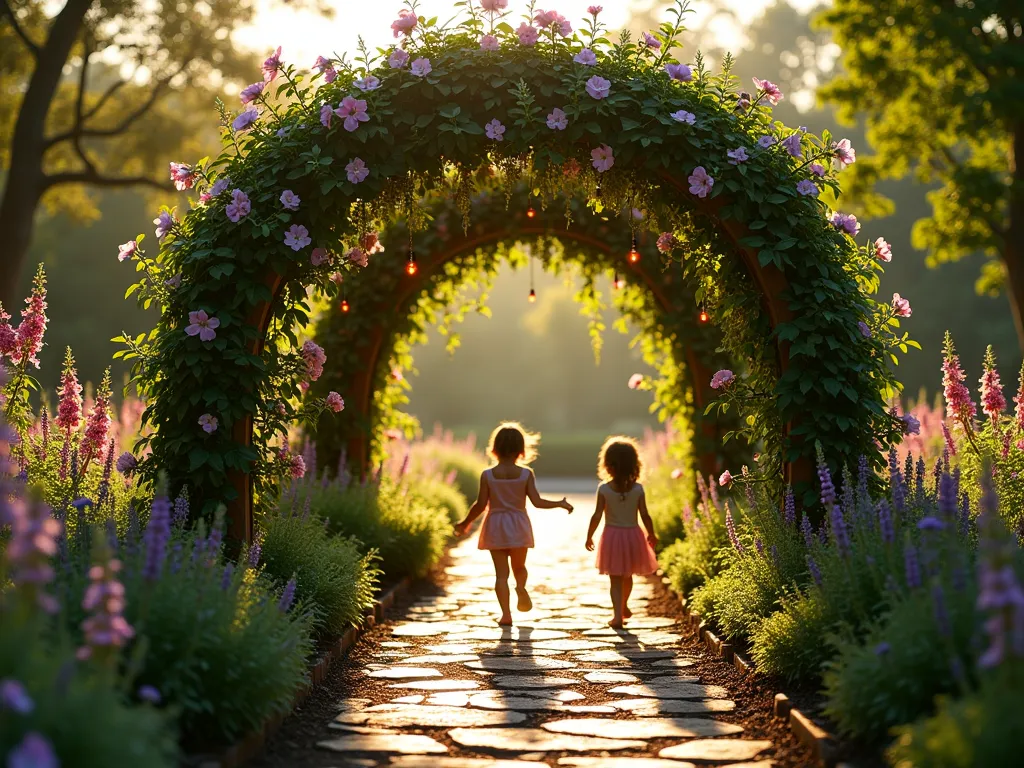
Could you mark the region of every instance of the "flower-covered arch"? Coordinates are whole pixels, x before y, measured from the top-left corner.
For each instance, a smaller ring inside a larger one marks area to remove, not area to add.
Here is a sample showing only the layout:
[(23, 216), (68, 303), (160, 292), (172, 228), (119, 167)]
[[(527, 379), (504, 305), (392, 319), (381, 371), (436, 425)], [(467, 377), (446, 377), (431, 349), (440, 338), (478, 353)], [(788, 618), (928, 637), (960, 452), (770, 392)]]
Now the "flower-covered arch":
[[(141, 300), (162, 305), (161, 321), (151, 333), (130, 341), (125, 355), (138, 360), (136, 382), (149, 402), (145, 420), (156, 430), (143, 444), (152, 451), (140, 468), (154, 481), (163, 472), (172, 484), (188, 484), (200, 510), (228, 504), (232, 537), (250, 536), (253, 504), (279, 473), (298, 470), (296, 460), (274, 445), (297, 415), (317, 417), (338, 400), (302, 400), (302, 384), (323, 370), (322, 349), (301, 337), (311, 309), (310, 291), (338, 296), (332, 275), (353, 268), (344, 257), (393, 220), (406, 220), (411, 235), (403, 259), (415, 264), (417, 237), (428, 225), (419, 201), (427, 194), (447, 194), (469, 218), (472, 194), (481, 175), (508, 188), (525, 180), (539, 201), (571, 196), (598, 210), (644, 212), (642, 227), (658, 233), (669, 258), (680, 259), (722, 332), (724, 350), (745, 363), (743, 376), (726, 385), (721, 407), (738, 409), (745, 438), (760, 446), (768, 476), (800, 486), (812, 478), (816, 442), (834, 467), (867, 456), (899, 435), (899, 422), (886, 412), (883, 396), (895, 384), (887, 360), (904, 306), (875, 303), (879, 267), (874, 246), (856, 246), (856, 219), (828, 212), (816, 193), (839, 188), (831, 165), (853, 160), (845, 146), (775, 123), (770, 106), (783, 97), (772, 83), (757, 81), (754, 93), (739, 92), (730, 73), (709, 74), (698, 55), (691, 66), (673, 58), (684, 11), (639, 41), (606, 42), (596, 12), (578, 33), (556, 12), (538, 12), (515, 29), (502, 18), (505, 4), (494, 0), (483, 14), (473, 2), (458, 25), (442, 29), (408, 11), (394, 25), (400, 45), (379, 55), (363, 50), (354, 65), (321, 57), (309, 82), (275, 53), (264, 63), (264, 79), (244, 90), (240, 115), (221, 114), (228, 149), (215, 161), (171, 166), (177, 185), (202, 192), (185, 217), (165, 209), (157, 219), (158, 255), (133, 251), (142, 268)], [(641, 227), (628, 216), (623, 231)]]

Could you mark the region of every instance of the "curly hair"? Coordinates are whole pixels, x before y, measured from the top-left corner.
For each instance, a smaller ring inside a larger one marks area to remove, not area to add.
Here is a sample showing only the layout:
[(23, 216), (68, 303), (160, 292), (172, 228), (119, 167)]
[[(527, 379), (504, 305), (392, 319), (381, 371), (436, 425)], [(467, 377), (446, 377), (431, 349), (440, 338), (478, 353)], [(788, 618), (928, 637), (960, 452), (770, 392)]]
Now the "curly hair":
[(629, 437), (615, 436), (607, 439), (599, 451), (597, 474), (603, 481), (611, 482), (621, 490), (626, 491), (633, 487), (640, 479), (642, 471), (642, 463), (636, 441)]
[(517, 422), (509, 421), (500, 423), (491, 434), (488, 445), (488, 452), (496, 459), (513, 459), (525, 465), (532, 463), (538, 457), (536, 448), (539, 443), (539, 435), (530, 432)]

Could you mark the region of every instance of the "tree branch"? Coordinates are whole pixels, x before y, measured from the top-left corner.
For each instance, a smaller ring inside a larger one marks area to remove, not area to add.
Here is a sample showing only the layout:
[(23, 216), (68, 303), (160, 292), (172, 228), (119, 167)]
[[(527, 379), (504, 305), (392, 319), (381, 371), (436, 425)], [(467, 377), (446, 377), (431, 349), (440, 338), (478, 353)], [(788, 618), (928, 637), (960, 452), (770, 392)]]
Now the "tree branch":
[(92, 51), (87, 32), (83, 39), (83, 46), (82, 61), (79, 74), (75, 106), (75, 118), (73, 131), (74, 135), (73, 144), (75, 151), (89, 172), (96, 174), (96, 168), (89, 158), (82, 145), (83, 108), (84, 98), (87, 86), (87, 80), (89, 61)]
[(25, 31), (18, 22), (17, 18), (13, 9), (6, 0), (2, 0), (2, 10), (9, 18), (12, 27), (14, 31), (37, 61), (40, 56), (40, 47), (30, 39)]
[(166, 184), (145, 176), (123, 177), (114, 177), (104, 176), (93, 169), (88, 169), (84, 171), (45, 175), (42, 186), (44, 192), (55, 186), (75, 183), (88, 184), (103, 187), (149, 186), (166, 192), (171, 188)]
[(95, 104), (83, 114), (83, 121), (87, 122), (89, 120), (99, 112), (102, 108), (116, 92), (126, 85), (128, 81), (123, 79), (119, 79), (110, 85), (101, 95)]

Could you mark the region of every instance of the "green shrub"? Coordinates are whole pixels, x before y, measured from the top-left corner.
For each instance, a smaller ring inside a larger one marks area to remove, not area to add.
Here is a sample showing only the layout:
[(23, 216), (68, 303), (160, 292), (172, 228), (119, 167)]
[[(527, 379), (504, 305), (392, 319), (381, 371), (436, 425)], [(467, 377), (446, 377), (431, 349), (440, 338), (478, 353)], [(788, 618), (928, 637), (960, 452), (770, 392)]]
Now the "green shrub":
[(1021, 692), (1024, 688), (1023, 670), (1001, 670), (999, 677), (986, 680), (977, 692), (958, 700), (941, 697), (936, 715), (898, 729), (896, 743), (886, 752), (889, 763), (896, 768), (993, 768), (1020, 764), (1021, 736), (1024, 731), (1024, 709), (1021, 705)]
[(325, 487), (310, 488), (309, 496), (312, 513), (328, 521), (331, 532), (344, 536), (353, 536), (363, 543), (366, 551), (377, 550), (381, 567), (388, 580), (395, 581), (406, 576), (421, 576), (437, 563), (444, 554), (444, 548), (452, 529), (448, 514), (444, 509), (427, 505), (414, 494), (387, 484), (370, 483), (363, 485), (334, 482)]
[(452, 477), (452, 483), (466, 499), (475, 499), (478, 491), (480, 475), (487, 466), (487, 461), (483, 453), (475, 449), (475, 440), (472, 436), (463, 441), (454, 441), (449, 434), (443, 434), (410, 444), (408, 449), (411, 460), (410, 474), (416, 478), (430, 477), (443, 479), (448, 483), (448, 477)]
[(424, 478), (409, 483), (409, 492), (427, 506), (443, 509), (447, 512), (449, 521), (453, 524), (463, 519), (468, 514), (469, 504), (467, 498), (460, 492), (458, 488), (439, 479), (433, 479)]
[(820, 593), (797, 592), (779, 597), (780, 609), (760, 621), (751, 632), (751, 657), (760, 672), (782, 678), (788, 681), (812, 681), (818, 678), (822, 664), (831, 653), (823, 639), (833, 626), (833, 619), (820, 597)]
[(380, 572), (376, 565), (377, 557), (375, 550), (362, 555), (360, 541), (327, 533), (322, 521), (312, 516), (282, 514), (275, 512), (264, 516), (259, 520), (261, 555), (264, 573), (283, 586), (294, 577), (296, 582), (296, 598), (312, 615), (318, 636), (338, 636), (350, 626), (361, 624), (365, 612), (372, 607)]
[(686, 597), (695, 588), (720, 571), (723, 564), (715, 553), (728, 543), (724, 521), (724, 512), (717, 497), (699, 476), (697, 481), (703, 497), (696, 512), (690, 512), (688, 505), (684, 506), (681, 518), (683, 525), (683, 538), (671, 544), (662, 551), (659, 557), (659, 563), (669, 579), (673, 589)]
[[(827, 664), (824, 676), (824, 692), (828, 699), (825, 711), (836, 722), (843, 735), (873, 742), (885, 739), (891, 727), (913, 721), (931, 711), (936, 695), (955, 692), (969, 666), (971, 640), (975, 633), (975, 589), (942, 590), (939, 597), (942, 602), (937, 609), (934, 595), (928, 592), (918, 592), (897, 601), (890, 611), (872, 625), (861, 641), (848, 633), (836, 642), (836, 658)], [(943, 612), (948, 630), (943, 632), (936, 620), (936, 610)]]

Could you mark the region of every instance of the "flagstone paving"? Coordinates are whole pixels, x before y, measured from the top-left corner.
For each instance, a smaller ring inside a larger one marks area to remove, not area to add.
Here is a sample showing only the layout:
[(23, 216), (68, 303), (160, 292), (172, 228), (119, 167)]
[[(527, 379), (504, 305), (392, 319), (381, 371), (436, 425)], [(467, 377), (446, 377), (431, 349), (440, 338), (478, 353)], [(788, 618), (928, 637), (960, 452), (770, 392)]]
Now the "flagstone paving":
[(702, 678), (702, 653), (685, 638), (677, 619), (647, 612), (661, 586), (638, 578), (630, 603), (634, 615), (623, 631), (604, 626), (611, 614), (606, 581), (592, 566), (593, 556), (582, 547), (588, 515), (585, 507), (569, 519), (560, 512), (533, 512), (538, 544), (527, 562), (535, 611), (514, 614), (515, 628), (497, 627), (491, 560), (470, 538), (453, 549), (443, 580), (443, 595), (415, 597), (397, 611), (397, 620), (373, 631), (375, 642), (359, 643), (347, 661), (348, 696), (335, 701), (332, 717), (324, 721), (302, 761), (286, 762), (287, 749), (274, 748), (282, 759), (269, 765), (435, 768), (522, 768), (526, 766), (574, 766), (578, 768), (772, 768), (773, 743), (748, 732), (727, 687)]

